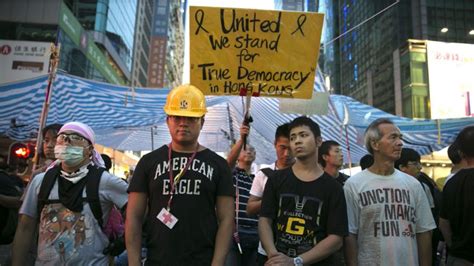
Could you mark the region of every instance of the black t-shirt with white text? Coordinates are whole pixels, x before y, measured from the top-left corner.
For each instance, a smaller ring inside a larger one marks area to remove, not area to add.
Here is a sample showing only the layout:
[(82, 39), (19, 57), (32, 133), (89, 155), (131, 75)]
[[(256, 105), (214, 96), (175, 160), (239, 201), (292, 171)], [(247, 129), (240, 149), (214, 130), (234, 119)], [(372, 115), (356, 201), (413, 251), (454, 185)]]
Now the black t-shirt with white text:
[[(295, 257), (311, 249), (330, 234), (345, 236), (348, 234), (348, 228), (346, 206), (344, 194), (342, 187), (333, 177), (325, 173), (314, 181), (304, 182), (297, 178), (291, 168), (276, 171), (275, 176), (267, 181), (263, 196), (260, 216), (273, 219), (273, 229), (275, 244), (277, 250), (291, 257)], [(334, 257), (330, 256), (324, 260), (312, 265), (334, 265)]]
[(128, 192), (143, 192), (147, 194), (149, 210), (147, 220), (147, 265), (210, 265), (212, 260), (217, 230), (216, 201), (218, 196), (234, 196), (234, 191), (231, 172), (226, 161), (221, 157), (208, 149), (199, 151), (178, 183), (171, 204), (170, 213), (179, 220), (171, 230), (156, 217), (166, 207), (170, 197), (171, 183), (169, 177), (169, 170), (171, 165), (174, 178), (186, 165), (192, 153), (186, 153), (172, 152), (171, 162), (168, 161), (168, 146), (163, 146), (158, 149), (144, 156), (139, 162), (136, 168)]

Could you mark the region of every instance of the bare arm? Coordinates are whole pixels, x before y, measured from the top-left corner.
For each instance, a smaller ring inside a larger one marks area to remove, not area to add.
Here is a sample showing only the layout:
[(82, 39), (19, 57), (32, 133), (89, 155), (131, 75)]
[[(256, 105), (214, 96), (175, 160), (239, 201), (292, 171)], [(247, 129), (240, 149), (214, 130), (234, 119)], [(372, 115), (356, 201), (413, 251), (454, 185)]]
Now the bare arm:
[(20, 208), (22, 203), (21, 198), (22, 197), (13, 196), (1, 195), (0, 193), (0, 205), (5, 207), (8, 208)]
[(31, 247), (32, 241), (37, 223), (36, 218), (31, 217), (26, 215), (20, 215), (18, 224), (13, 243), (12, 250), (12, 266), (22, 266), (27, 264), (28, 255), (27, 255)]
[(251, 195), (250, 196), (247, 203), (246, 211), (248, 215), (255, 215), (259, 214), (261, 207), (261, 205), (262, 199), (263, 198)]
[(236, 162), (242, 149), (243, 145), (243, 138), (249, 134), (250, 127), (242, 124), (240, 130), (240, 139), (233, 146), (229, 153), (227, 157), (227, 161), (230, 168), (233, 169), (235, 168)]
[(439, 218), (439, 228), (443, 236), (448, 247), (451, 246), (452, 242), (452, 233), (449, 220), (441, 218)]
[(277, 255), (279, 253), (278, 252), (274, 244), (274, 240), (272, 228), (272, 224), (273, 220), (269, 218), (265, 217), (260, 217), (259, 219), (258, 228), (260, 239), (265, 250), (267, 252), (268, 258), (270, 258)]
[(126, 210), (125, 231), (125, 236), (126, 246), (128, 254), (128, 261), (129, 265), (136, 266), (141, 265), (141, 250), (142, 230), (142, 226), (147, 203), (147, 195), (144, 193), (130, 192), (127, 206)]
[(235, 210), (234, 209), (234, 201), (233, 197), (229, 196), (218, 196), (216, 206), (218, 222), (218, 228), (215, 243), (214, 254), (211, 266), (212, 265), (215, 266), (219, 265), (220, 266), (224, 265), (225, 258), (228, 252), (233, 229), (234, 217)]
[(236, 162), (238, 158), (243, 145), (243, 143), (242, 139), (239, 139), (232, 147), (227, 157), (227, 161), (230, 168), (233, 169), (235, 168)]
[(432, 231), (427, 231), (425, 232), (416, 234), (418, 253), (419, 261), (419, 265), (422, 266), (430, 266), (432, 263), (432, 256), (431, 251), (432, 253), (431, 244), (431, 237)]
[(344, 240), (344, 256), (346, 264), (346, 265), (351, 266), (356, 266), (358, 263), (357, 257), (358, 251), (357, 235), (355, 234), (349, 233), (349, 236), (345, 237)]

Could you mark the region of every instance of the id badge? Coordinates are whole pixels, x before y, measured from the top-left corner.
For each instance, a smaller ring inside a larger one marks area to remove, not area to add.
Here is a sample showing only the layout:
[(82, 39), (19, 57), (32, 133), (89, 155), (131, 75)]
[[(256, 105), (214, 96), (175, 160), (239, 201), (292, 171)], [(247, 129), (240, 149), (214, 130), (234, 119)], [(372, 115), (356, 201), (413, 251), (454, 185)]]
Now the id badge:
[(159, 220), (169, 228), (172, 229), (178, 221), (178, 219), (167, 210), (164, 207), (156, 217)]

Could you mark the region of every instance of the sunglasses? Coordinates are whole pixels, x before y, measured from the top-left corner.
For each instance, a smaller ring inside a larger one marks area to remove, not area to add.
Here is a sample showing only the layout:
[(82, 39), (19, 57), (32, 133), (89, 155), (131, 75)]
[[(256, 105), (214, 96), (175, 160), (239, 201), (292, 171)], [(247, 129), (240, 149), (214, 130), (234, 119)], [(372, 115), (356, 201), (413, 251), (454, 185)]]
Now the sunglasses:
[(88, 140), (81, 136), (77, 134), (68, 134), (62, 133), (57, 136), (57, 141), (62, 142), (70, 142), (68, 143), (76, 142), (74, 143), (83, 142), (89, 142)]

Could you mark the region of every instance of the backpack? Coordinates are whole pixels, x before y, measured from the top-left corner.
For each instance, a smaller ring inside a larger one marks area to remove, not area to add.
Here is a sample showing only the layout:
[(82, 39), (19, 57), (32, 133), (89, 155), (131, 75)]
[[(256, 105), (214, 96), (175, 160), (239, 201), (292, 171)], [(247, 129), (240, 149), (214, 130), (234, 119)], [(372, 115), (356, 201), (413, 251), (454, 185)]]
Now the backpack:
[[(110, 254), (115, 256), (121, 254), (125, 250), (124, 239), (124, 220), (119, 210), (114, 206), (111, 210), (106, 224), (105, 225), (102, 218), (103, 216), (99, 195), (99, 186), (102, 175), (105, 170), (106, 169), (93, 166), (89, 168), (89, 172), (85, 178), (87, 178), (85, 187), (86, 193), (86, 200), (89, 204), (89, 206), (94, 216), (102, 230), (109, 240), (109, 246), (104, 250), (104, 254)], [(50, 193), (55, 184), (60, 171), (60, 167), (54, 167), (47, 171), (42, 181), (38, 195), (38, 204), (37, 208), (38, 212), (38, 216), (40, 216), (42, 210), (45, 205), (51, 203), (56, 203), (60, 202), (59, 199), (53, 200), (48, 199)]]
[(275, 173), (276, 170), (274, 170), (268, 167), (269, 168), (264, 168), (259, 170), (261, 171), (268, 177), (266, 178), (271, 178)]

